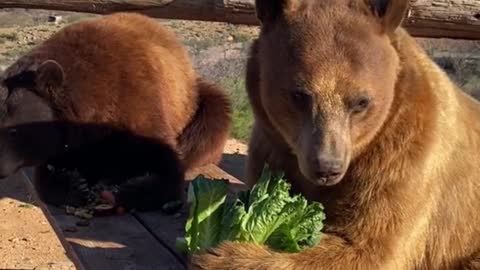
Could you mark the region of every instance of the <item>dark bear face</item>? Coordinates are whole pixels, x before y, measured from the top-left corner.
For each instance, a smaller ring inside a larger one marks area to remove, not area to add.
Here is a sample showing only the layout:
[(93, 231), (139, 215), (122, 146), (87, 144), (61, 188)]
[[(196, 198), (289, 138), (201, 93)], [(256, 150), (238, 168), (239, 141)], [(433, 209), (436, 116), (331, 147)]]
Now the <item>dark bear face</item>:
[(50, 103), (41, 93), (45, 93), (54, 87), (60, 87), (63, 83), (63, 72), (59, 65), (52, 61), (47, 61), (41, 65), (36, 71), (22, 71), (14, 75), (3, 78), (0, 82), (0, 88), (2, 100), (0, 126), (0, 178), (4, 178), (13, 174), (23, 167), (40, 165), (50, 157), (62, 150), (61, 135), (61, 128), (55, 123), (56, 119), (55, 112)]

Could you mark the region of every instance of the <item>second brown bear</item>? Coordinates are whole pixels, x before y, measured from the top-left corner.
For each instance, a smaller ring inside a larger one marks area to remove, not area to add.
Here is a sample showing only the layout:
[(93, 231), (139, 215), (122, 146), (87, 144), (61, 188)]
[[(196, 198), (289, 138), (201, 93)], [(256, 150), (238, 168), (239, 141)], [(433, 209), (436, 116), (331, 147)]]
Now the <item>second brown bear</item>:
[(35, 166), (36, 186), (43, 200), (55, 204), (72, 203), (75, 194), (70, 193), (72, 183), (58, 175), (53, 175), (52, 170), (64, 169), (71, 170), (75, 169), (92, 185), (106, 179), (111, 183), (118, 184), (118, 192), (111, 194), (110, 199), (118, 206), (143, 210), (157, 208), (166, 202), (181, 198), (183, 193), (184, 173), (188, 169), (219, 161), (230, 130), (230, 103), (222, 90), (198, 77), (183, 46), (178, 42), (174, 34), (161, 26), (157, 21), (142, 15), (120, 13), (84, 21), (66, 27), (24, 56), (6, 70), (1, 82), (5, 116), (0, 124), (0, 177), (6, 177), (25, 167)]

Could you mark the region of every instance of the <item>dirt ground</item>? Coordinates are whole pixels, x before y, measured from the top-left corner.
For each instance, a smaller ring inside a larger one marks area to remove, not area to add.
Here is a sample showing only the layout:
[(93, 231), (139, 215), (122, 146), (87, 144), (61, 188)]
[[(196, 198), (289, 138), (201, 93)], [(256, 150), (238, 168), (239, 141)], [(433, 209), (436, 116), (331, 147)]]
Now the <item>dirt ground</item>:
[[(34, 197), (29, 192), (19, 173), (15, 176), (1, 181), (0, 184), (0, 270), (71, 270), (76, 269), (67, 257), (63, 248), (59, 240), (43, 214), (41, 209), (35, 205), (36, 203)], [(247, 149), (245, 145), (235, 140), (229, 140), (225, 149), (225, 157), (220, 166), (236, 177), (243, 178), (244, 168), (244, 160)]]
[(0, 269), (33, 269), (37, 270), (56, 269), (75, 269), (65, 254), (64, 250), (41, 210), (36, 206), (23, 181), (19, 173), (15, 176), (1, 181), (0, 184)]

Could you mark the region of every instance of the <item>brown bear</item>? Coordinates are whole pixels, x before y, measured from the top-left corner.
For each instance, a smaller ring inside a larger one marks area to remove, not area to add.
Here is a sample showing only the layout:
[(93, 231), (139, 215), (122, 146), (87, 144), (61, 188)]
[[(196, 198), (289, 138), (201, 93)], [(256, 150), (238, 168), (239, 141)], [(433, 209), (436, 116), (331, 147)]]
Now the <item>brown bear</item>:
[(294, 254), (279, 253), (259, 245), (226, 242), (214, 249), (192, 256), (191, 269), (254, 269), (258, 270), (347, 269), (365, 270), (382, 269), (480, 269), (480, 157), (480, 104), (459, 89), (400, 25), (408, 8), (408, 0), (289, 0), (267, 1), (256, 0), (257, 14), (262, 23), (260, 36), (253, 45), (248, 63), (247, 89), (255, 115), (255, 124), (249, 147), (248, 184), (254, 185), (265, 162), (274, 169), (284, 171), (294, 190), (313, 200), (322, 202), (326, 211), (326, 225), (323, 237), (317, 246)]
[[(4, 178), (25, 167), (35, 167), (35, 184), (43, 200), (52, 204), (79, 203), (83, 202), (79, 187), (92, 186), (100, 181), (119, 186), (114, 192), (101, 192), (108, 201), (124, 208), (142, 210), (155, 209), (167, 202), (183, 198), (183, 187), (185, 171), (198, 166), (219, 162), (229, 133), (231, 119), (230, 103), (223, 90), (199, 77), (193, 68), (187, 52), (173, 33), (162, 26), (155, 20), (142, 15), (130, 13), (119, 13), (79, 22), (66, 27), (22, 57), (7, 69), (1, 79), (3, 114), (0, 124), (0, 177)], [(75, 170), (85, 180), (81, 182), (70, 182), (68, 172)]]

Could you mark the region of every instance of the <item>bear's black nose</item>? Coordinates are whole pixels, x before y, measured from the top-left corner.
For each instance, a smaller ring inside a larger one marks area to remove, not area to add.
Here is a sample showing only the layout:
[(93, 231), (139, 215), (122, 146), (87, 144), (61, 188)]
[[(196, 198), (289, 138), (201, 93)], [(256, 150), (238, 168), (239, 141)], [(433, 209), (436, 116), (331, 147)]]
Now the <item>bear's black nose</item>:
[(335, 178), (341, 176), (344, 170), (344, 168), (343, 161), (337, 158), (326, 156), (318, 156), (315, 162), (315, 173), (318, 179), (319, 178), (323, 178), (327, 180), (327, 181)]

